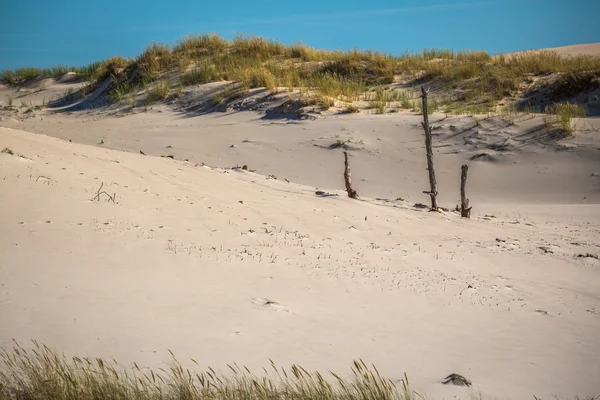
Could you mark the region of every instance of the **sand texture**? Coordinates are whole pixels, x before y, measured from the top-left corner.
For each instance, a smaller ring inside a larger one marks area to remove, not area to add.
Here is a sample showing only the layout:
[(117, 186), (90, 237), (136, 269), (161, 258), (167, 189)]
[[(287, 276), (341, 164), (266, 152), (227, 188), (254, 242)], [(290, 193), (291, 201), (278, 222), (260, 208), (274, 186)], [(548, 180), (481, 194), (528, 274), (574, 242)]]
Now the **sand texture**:
[[(71, 355), (101, 356), (148, 367), (160, 367), (170, 360), (168, 348), (182, 359), (190, 357), (220, 370), (233, 361), (259, 371), (271, 359), (279, 365), (299, 364), (308, 369), (347, 371), (354, 358), (373, 363), (391, 380), (400, 380), (406, 371), (413, 387), (430, 398), (467, 398), (480, 392), (484, 398), (525, 398), (600, 394), (600, 124), (597, 118), (580, 118), (575, 135), (561, 139), (539, 129), (542, 116), (431, 116), (440, 205), (448, 211), (429, 213), (422, 116), (405, 113), (389, 115), (328, 115), (312, 120), (269, 119), (259, 112), (229, 111), (192, 116), (159, 104), (146, 112), (116, 118), (96, 111), (79, 114), (38, 111), (1, 118), (0, 143), (0, 165), (0, 347), (10, 347), (13, 339), (26, 344), (31, 338)], [(460, 165), (470, 165), (467, 193), (473, 207), (472, 219), (462, 219), (453, 209), (459, 202)], [(342, 150), (348, 151), (353, 183), (361, 199), (349, 199), (344, 191)], [(449, 373), (459, 373), (473, 381), (473, 389), (440, 384)], [(64, 91), (73, 83), (49, 81), (46, 90)], [(12, 90), (2, 86), (4, 97)]]

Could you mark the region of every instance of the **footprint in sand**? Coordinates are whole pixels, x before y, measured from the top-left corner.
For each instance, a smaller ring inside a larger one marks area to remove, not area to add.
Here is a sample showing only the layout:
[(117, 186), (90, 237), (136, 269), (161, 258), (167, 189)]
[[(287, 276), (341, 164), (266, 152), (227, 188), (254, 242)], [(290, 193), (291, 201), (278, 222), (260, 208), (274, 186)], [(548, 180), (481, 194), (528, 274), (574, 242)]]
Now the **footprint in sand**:
[(289, 312), (288, 308), (285, 306), (275, 301), (271, 300), (267, 298), (253, 298), (252, 303), (263, 308), (268, 309), (274, 311), (278, 311)]

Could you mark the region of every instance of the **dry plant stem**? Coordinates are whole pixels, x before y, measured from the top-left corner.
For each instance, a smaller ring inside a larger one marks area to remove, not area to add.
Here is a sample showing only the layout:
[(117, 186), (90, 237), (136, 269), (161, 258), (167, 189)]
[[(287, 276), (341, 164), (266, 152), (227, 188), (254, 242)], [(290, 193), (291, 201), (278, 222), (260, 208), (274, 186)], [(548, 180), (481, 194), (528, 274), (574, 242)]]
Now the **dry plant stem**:
[(421, 87), (422, 95), (423, 120), (422, 125), (425, 132), (425, 143), (427, 159), (427, 167), (429, 174), (430, 189), (429, 193), (431, 198), (431, 211), (438, 211), (437, 198), (437, 188), (433, 160), (431, 129), (428, 119), (427, 92), (424, 87)]
[(461, 170), (461, 217), (470, 218), (471, 210), (472, 207), (469, 206), (469, 200), (466, 196), (466, 186), (468, 169), (468, 165), (462, 165)]
[(90, 200), (93, 201), (99, 201), (102, 194), (106, 195), (109, 199), (114, 205), (116, 198), (116, 194), (115, 192), (112, 196), (105, 191), (102, 191), (103, 185), (104, 187), (104, 183), (103, 182), (97, 192), (95, 197)]
[(346, 151), (343, 152), (344, 156), (345, 170), (344, 174), (345, 186), (349, 197), (354, 199), (358, 199), (358, 195), (356, 191), (351, 187), (351, 174), (349, 165), (348, 160), (348, 155)]

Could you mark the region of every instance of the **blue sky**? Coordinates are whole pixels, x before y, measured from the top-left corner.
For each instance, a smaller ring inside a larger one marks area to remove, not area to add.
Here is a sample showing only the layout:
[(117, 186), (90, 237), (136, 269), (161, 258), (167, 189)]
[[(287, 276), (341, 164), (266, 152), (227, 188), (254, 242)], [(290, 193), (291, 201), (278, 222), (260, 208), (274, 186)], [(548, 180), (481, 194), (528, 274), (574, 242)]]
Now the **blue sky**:
[(29, 0), (25, 1), (3, 0), (0, 15), (0, 69), (27, 66), (45, 67), (55, 64), (82, 65), (116, 55), (133, 58), (154, 40), (171, 44), (183, 35), (191, 33), (216, 32), (229, 39), (235, 32), (255, 34), (289, 43), (300, 41), (314, 47), (332, 49), (369, 48), (395, 54), (427, 48), (485, 49), (492, 53), (584, 43), (600, 42), (600, 0), (380, 0), (371, 2), (366, 0), (239, 0), (218, 1), (192, 0), (170, 1), (110, 0), (97, 1), (73, 0)]

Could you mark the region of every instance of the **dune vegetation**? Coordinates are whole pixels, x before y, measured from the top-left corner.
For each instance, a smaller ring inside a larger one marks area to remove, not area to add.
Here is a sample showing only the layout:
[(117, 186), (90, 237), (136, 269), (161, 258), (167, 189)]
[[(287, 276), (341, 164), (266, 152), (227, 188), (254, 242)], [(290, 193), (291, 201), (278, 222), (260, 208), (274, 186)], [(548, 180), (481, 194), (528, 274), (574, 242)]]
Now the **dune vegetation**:
[(93, 86), (112, 78), (109, 94), (114, 101), (126, 101), (128, 94), (146, 90), (148, 103), (179, 95), (183, 87), (213, 82), (229, 81), (238, 83), (237, 97), (254, 88), (266, 88), (273, 94), (283, 91), (300, 92), (307, 103), (320, 103), (325, 109), (337, 104), (343, 109), (355, 110), (354, 102), (361, 100), (377, 113), (385, 113), (391, 102), (395, 102), (397, 108), (418, 110), (419, 104), (404, 88), (427, 82), (435, 93), (433, 97), (438, 104), (433, 107), (451, 113), (474, 112), (495, 112), (504, 99), (513, 97), (541, 77), (556, 74), (556, 103), (567, 100), (559, 96), (573, 95), (600, 83), (600, 57), (582, 55), (565, 57), (551, 51), (534, 51), (504, 55), (492, 55), (484, 51), (462, 51), (431, 49), (396, 56), (376, 51), (354, 49), (345, 51), (318, 50), (300, 43), (288, 45), (256, 36), (238, 35), (229, 41), (215, 34), (196, 34), (182, 37), (173, 45), (154, 43), (135, 59), (114, 57), (81, 67), (58, 66), (46, 69), (24, 68), (0, 72), (0, 80), (6, 84), (18, 84), (43, 76), (54, 76), (74, 71), (81, 79)]
[(26, 349), (17, 345), (10, 351), (0, 350), (0, 400), (44, 400), (48, 399), (63, 400), (135, 400), (142, 400), (251, 399), (344, 400), (348, 399), (381, 400), (409, 400), (422, 398), (418, 393), (410, 389), (407, 377), (396, 384), (381, 376), (374, 366), (369, 366), (362, 361), (355, 361), (348, 377), (344, 378), (332, 372), (325, 376), (318, 372), (311, 372), (295, 364), (288, 369), (277, 367), (272, 361), (270, 370), (265, 369), (259, 377), (246, 368), (228, 364), (227, 373), (218, 373), (212, 368), (199, 372), (185, 368), (174, 356), (170, 368), (153, 371), (134, 364), (133, 368), (123, 368), (115, 362), (97, 358), (66, 357), (34, 342), (34, 348)]

